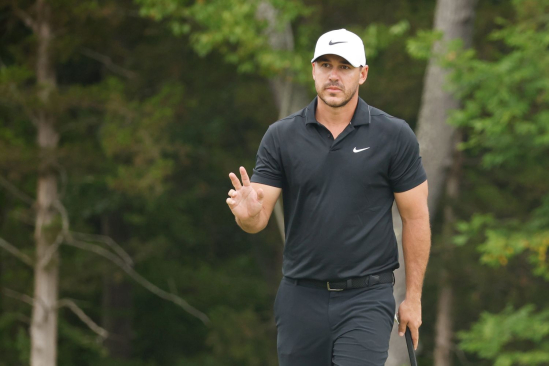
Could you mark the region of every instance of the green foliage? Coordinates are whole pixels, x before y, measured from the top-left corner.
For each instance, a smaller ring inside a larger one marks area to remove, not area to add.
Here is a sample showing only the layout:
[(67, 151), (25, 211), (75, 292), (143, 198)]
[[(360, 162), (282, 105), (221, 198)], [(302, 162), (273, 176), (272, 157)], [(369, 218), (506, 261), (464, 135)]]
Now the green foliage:
[(167, 155), (177, 149), (176, 145), (171, 142), (167, 128), (174, 120), (177, 109), (181, 102), (183, 95), (183, 89), (181, 85), (167, 82), (158, 93), (144, 100), (128, 101), (120, 83), (114, 79), (106, 79), (104, 88), (106, 113), (100, 132), (101, 144), (107, 158), (117, 165), (116, 170), (111, 176), (107, 177), (107, 185), (115, 191), (123, 192), (131, 196), (142, 195), (156, 197), (165, 189), (165, 182), (173, 170), (173, 160)]
[[(398, 6), (385, 2), (273, 0), (279, 28), (289, 23), (294, 36), (293, 51), (273, 50), (266, 36), (268, 22), (257, 15), (258, 0), (195, 0), (81, 1), (54, 0), (52, 17), (55, 35), (53, 45), (58, 86), (47, 107), (55, 119), (61, 137), (57, 151), (59, 191), (75, 231), (109, 235), (135, 259), (135, 269), (156, 285), (178, 294), (212, 318), (210, 329), (173, 304), (157, 298), (133, 283), (124, 316), (132, 322), (132, 357), (122, 361), (107, 354), (107, 347), (66, 308), (59, 311), (59, 365), (184, 366), (276, 365), (276, 331), (272, 317), (272, 304), (280, 275), (281, 240), (273, 222), (262, 233), (251, 236), (240, 231), (224, 202), (230, 183), (226, 175), (243, 164), (251, 172), (257, 147), (267, 125), (279, 116), (265, 78), (283, 74), (311, 86), (310, 61), (317, 37), (324, 31), (345, 27), (363, 36), (371, 71), (361, 94), (369, 103), (414, 123), (418, 105), (425, 63), (410, 58), (403, 50), (408, 31), (431, 25), (434, 1), (401, 1)], [(33, 83), (36, 39), (6, 7), (2, 14), (9, 18), (0, 51), (0, 174), (28, 196), (35, 198), (37, 153), (32, 113), (39, 104)], [(103, 303), (105, 279), (130, 282), (120, 270), (93, 254), (61, 246), (60, 296), (76, 299), (89, 316), (101, 325), (111, 311)], [(464, 222), (462, 243), (483, 243), (486, 230), (498, 230), (513, 219), (515, 223), (533, 222), (532, 211), (538, 207), (543, 174), (526, 167), (511, 184), (528, 184), (529, 199), (491, 184), (496, 173), (479, 172), (483, 179), (474, 189), (492, 196), (484, 202), (498, 203), (469, 228)], [(11, 298), (0, 298), (0, 366), (28, 365), (30, 308)], [(33, 209), (6, 190), (0, 188), (0, 232), (29, 256), (33, 256)], [(478, 309), (509, 300), (488, 280), (469, 288), (461, 287), (459, 324), (466, 324), (476, 317)], [(0, 252), (0, 286), (32, 294), (32, 272), (7, 254)], [(496, 277), (498, 268), (484, 269), (460, 257), (454, 264), (472, 272), (474, 279)], [(520, 297), (528, 287), (505, 280), (500, 280)], [(427, 347), (434, 331), (426, 323), (422, 334)], [(483, 17), (486, 23), (500, 8), (494, 7)], [(427, 314), (434, 303), (425, 301)], [(433, 288), (424, 295), (434, 297)], [(510, 256), (506, 269), (514, 264)]]
[(462, 148), (471, 149), (475, 152), (483, 152), (482, 162), (487, 168), (504, 166), (512, 167), (538, 165), (549, 153), (549, 60), (549, 55), (546, 51), (549, 44), (547, 14), (549, 4), (545, 1), (514, 1), (520, 18), (517, 24), (502, 21), (504, 27), (492, 34), (491, 39), (501, 41), (513, 50), (494, 61), (476, 59), (473, 52), (465, 53), (447, 65), (454, 67), (451, 79), (457, 87), (456, 92), (464, 101), (464, 108), (455, 112), (451, 120), (455, 125), (470, 128), (469, 140), (463, 144)]
[(15, 313), (10, 313), (6, 312), (0, 315), (0, 341), (3, 346), (10, 349), (13, 349), (17, 352), (13, 355), (8, 354), (0, 359), (0, 366), (3, 366), (13, 364), (29, 364), (30, 360), (30, 338), (25, 329), (17, 326), (17, 323), (24, 319), (23, 317)]
[[(470, 159), (479, 160), (480, 164), (470, 168), (491, 174), (492, 189), (484, 191), (504, 199), (510, 195), (508, 203), (518, 201), (524, 209), (511, 211), (488, 206), (482, 208), (483, 212), (476, 214), (467, 222), (458, 222), (457, 227), (460, 234), (453, 239), (457, 245), (474, 244), (481, 254), (480, 261), (493, 267), (508, 266), (512, 260), (527, 259), (533, 273), (549, 281), (549, 196), (547, 192), (549, 177), (549, 111), (549, 29), (548, 24), (549, 0), (516, 0), (513, 2), (518, 18), (514, 21), (498, 19), (500, 28), (492, 33), (489, 39), (500, 44), (504, 50), (491, 59), (480, 59), (473, 50), (461, 51), (453, 45), (439, 62), (451, 69), (450, 80), (452, 89), (463, 103), (463, 108), (451, 114), (450, 122), (464, 131), (466, 138), (460, 147)], [(549, 313), (546, 309), (534, 315), (532, 306), (526, 306), (515, 312), (510, 306), (498, 315), (484, 313), (470, 331), (461, 333), (461, 348), (493, 361), (496, 366), (548, 364), (549, 360)]]
[[(149, 16), (156, 20), (167, 19), (172, 30), (176, 35), (189, 34), (192, 46), (200, 56), (204, 56), (215, 50), (216, 54), (221, 54), (225, 61), (237, 65), (239, 71), (246, 73), (258, 72), (265, 75), (274, 75), (286, 70), (298, 68), (306, 61), (293, 53), (271, 48), (266, 30), (269, 25), (266, 19), (257, 13), (261, 0), (235, 0), (197, 1), (191, 4), (185, 2), (173, 1), (136, 0), (141, 7), (140, 12), (143, 16)], [(307, 16), (311, 11), (298, 0), (277, 0), (272, 3), (277, 12), (275, 29), (280, 30), (288, 23), (301, 16)]]
[[(542, 276), (549, 281), (549, 270), (547, 256), (549, 248), (549, 230), (545, 229), (546, 225), (538, 225), (539, 222), (547, 220), (547, 216), (535, 215), (533, 219), (525, 224), (516, 219), (495, 220), (493, 214), (475, 214), (469, 222), (461, 221), (456, 226), (460, 234), (453, 238), (455, 245), (462, 245), (480, 240), (482, 244), (478, 245), (477, 250), (482, 253), (481, 262), (493, 266), (505, 266), (514, 257), (527, 251), (529, 261), (532, 265), (534, 274)], [(546, 209), (545, 205), (540, 208)]]
[(371, 24), (365, 28), (353, 27), (349, 27), (350, 31), (354, 32), (364, 40), (365, 51), (368, 59), (374, 59), (380, 51), (387, 48), (392, 43), (406, 35), (410, 27), (410, 23), (405, 19), (390, 26), (376, 23)]
[(432, 49), (435, 42), (441, 40), (443, 35), (441, 31), (427, 30), (419, 30), (415, 36), (408, 39), (406, 45), (407, 51), (413, 58), (427, 60), (432, 57)]
[[(493, 33), (490, 38), (503, 42), (512, 50), (493, 61), (476, 59), (474, 52), (463, 52), (452, 60), (446, 59), (446, 65), (453, 68), (451, 79), (457, 94), (463, 101), (463, 109), (455, 111), (451, 118), (451, 123), (466, 129), (468, 138), (460, 147), (474, 154), (482, 154), (483, 168), (504, 171), (509, 175), (509, 181), (528, 189), (529, 199), (536, 201), (529, 215), (501, 218), (497, 224), (489, 216), (476, 216), (469, 225), (461, 224), (457, 227), (463, 232), (477, 231), (482, 219), (488, 217), (490, 225), (485, 228), (486, 241), (478, 248), (483, 254), (482, 260), (487, 263), (505, 265), (510, 258), (526, 250), (531, 252), (530, 261), (534, 264), (536, 273), (549, 279), (547, 252), (549, 247), (549, 221), (546, 214), (549, 209), (549, 196), (546, 191), (546, 183), (549, 178), (549, 171), (546, 158), (549, 153), (549, 54), (545, 51), (549, 45), (549, 30), (544, 12), (539, 12), (538, 8), (549, 10), (549, 1), (535, 1), (536, 7), (532, 6), (533, 1), (515, 1), (520, 17), (516, 24), (502, 20), (503, 28)], [(465, 237), (459, 236), (456, 241), (463, 245)]]
[(492, 314), (485, 312), (481, 315), (480, 320), (467, 332), (462, 332), (457, 335), (461, 340), (460, 347), (466, 351), (477, 354), (484, 359), (492, 360), (494, 366), (531, 365), (546, 365), (549, 361), (549, 310), (541, 311), (535, 314), (533, 306), (525, 306), (520, 309), (516, 310), (509, 306), (498, 314)]

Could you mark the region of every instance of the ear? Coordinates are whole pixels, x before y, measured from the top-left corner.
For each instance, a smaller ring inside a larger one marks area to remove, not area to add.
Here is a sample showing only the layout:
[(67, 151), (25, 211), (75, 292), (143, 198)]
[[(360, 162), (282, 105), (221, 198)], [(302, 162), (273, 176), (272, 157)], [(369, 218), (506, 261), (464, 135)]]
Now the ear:
[(315, 68), (316, 62), (313, 62), (312, 65), (312, 72), (313, 80), (317, 80), (315, 78)]
[(369, 69), (368, 65), (364, 65), (366, 66), (363, 66), (360, 72), (359, 83), (361, 85), (366, 81), (368, 74), (368, 69)]

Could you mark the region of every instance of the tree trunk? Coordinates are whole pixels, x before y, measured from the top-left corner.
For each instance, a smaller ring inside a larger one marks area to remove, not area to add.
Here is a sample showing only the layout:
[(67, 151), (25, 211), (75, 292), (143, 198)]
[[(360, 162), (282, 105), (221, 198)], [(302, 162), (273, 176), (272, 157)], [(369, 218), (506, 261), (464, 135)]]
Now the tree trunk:
[[(269, 80), (269, 82), (279, 113), (278, 119), (283, 118), (307, 106), (310, 101), (305, 87), (296, 83), (292, 79), (292, 75), (285, 73)], [(262, 1), (258, 7), (257, 16), (260, 19), (266, 19), (269, 25), (266, 32), (269, 38), (270, 45), (273, 49), (290, 51), (294, 49), (294, 41), (292, 29), (288, 22), (281, 31), (276, 27), (278, 12), (269, 1)], [(281, 198), (275, 203), (274, 212), (283, 245), (285, 241), (284, 220)]]
[[(441, 247), (442, 245), (441, 256), (442, 268), (439, 278), (439, 294), (437, 306), (437, 317), (435, 327), (435, 337), (434, 366), (451, 366), (452, 362), (451, 351), (452, 351), (453, 329), (452, 315), (453, 307), (453, 298), (452, 275), (450, 269), (453, 258), (453, 246), (451, 242), (454, 233), (455, 217), (453, 206), (459, 197), (459, 186), (461, 174), (462, 160), (462, 156), (460, 152), (455, 149), (452, 168), (448, 177), (446, 187), (446, 198), (443, 212), (444, 218)], [(461, 141), (461, 134), (459, 132), (455, 134), (454, 146)]]
[[(273, 94), (274, 99), (278, 109), (278, 118), (281, 119), (307, 106), (310, 101), (305, 87), (294, 82), (291, 74), (285, 73), (269, 80), (269, 84)], [(277, 22), (278, 12), (269, 1), (262, 1), (259, 5), (257, 11), (257, 18), (267, 20), (269, 25), (266, 31), (272, 48), (278, 50), (294, 50), (294, 45), (293, 33), (289, 22), (281, 29), (276, 26)], [(284, 213), (283, 215), (282, 195), (277, 201), (274, 208), (274, 214), (280, 236), (282, 245), (278, 245), (270, 251), (268, 259), (272, 266), (270, 271), (264, 270), (262, 271), (269, 274), (268, 280), (271, 284), (274, 299), (279, 283), (283, 257), (283, 250), (285, 242)], [(271, 323), (274, 331), (275, 324), (273, 312)], [(276, 273), (276, 276), (271, 276), (272, 273)]]
[[(420, 146), (420, 152), (429, 183), (429, 210), (431, 219), (435, 217), (440, 197), (444, 189), (449, 169), (451, 168), (456, 145), (455, 141), (456, 129), (446, 122), (450, 110), (459, 108), (459, 103), (453, 96), (444, 89), (448, 72), (439, 66), (436, 55), (443, 53), (448, 41), (458, 38), (462, 39), (464, 47), (470, 47), (472, 40), (476, 0), (437, 0), (434, 21), (434, 29), (443, 32), (442, 40), (434, 44), (433, 49), (434, 56), (429, 60), (426, 72), (417, 129), (417, 136)], [(404, 341), (393, 328), (387, 366), (400, 366), (409, 362), (407, 354), (402, 346)], [(445, 332), (435, 336), (440, 344), (450, 344), (452, 336), (450, 312), (448, 307), (447, 312), (439, 313), (445, 315)], [(405, 292), (405, 282), (404, 271), (396, 271), (395, 296), (398, 306), (403, 299)], [(451, 289), (445, 288), (445, 301), (451, 301)], [(403, 256), (400, 256), (401, 267), (404, 267)], [(401, 237), (401, 233), (397, 233), (397, 237)]]
[(452, 364), (451, 349), (453, 334), (452, 309), (453, 301), (453, 288), (448, 280), (448, 271), (443, 269), (440, 276), (439, 291), (437, 306), (437, 315), (435, 327), (435, 338), (434, 365), (439, 366), (451, 366)]
[[(444, 89), (448, 72), (439, 66), (437, 57), (435, 56), (430, 59), (425, 75), (422, 99), (417, 128), (417, 135), (420, 146), (420, 151), (429, 182), (429, 210), (431, 217), (435, 216), (439, 199), (443, 191), (448, 171), (452, 165), (452, 157), (455, 149), (454, 136), (456, 129), (446, 122), (450, 110), (456, 109), (460, 107), (459, 103), (453, 96)], [(466, 48), (471, 47), (473, 30), (476, 0), (437, 0), (434, 24), (435, 30), (442, 31), (444, 35), (442, 40), (434, 44), (432, 52), (436, 55), (444, 52), (447, 43), (453, 39), (460, 38)]]
[(47, 109), (50, 94), (56, 87), (55, 74), (52, 62), (51, 48), (52, 34), (50, 24), (51, 8), (44, 0), (37, 0), (36, 7), (37, 17), (35, 31), (37, 39), (36, 81), (39, 87), (39, 98), (42, 104), (34, 121), (37, 128), (37, 142), (40, 152), (37, 190), (35, 238), (36, 246), (36, 260), (34, 284), (34, 301), (30, 331), (31, 335), (31, 366), (55, 366), (57, 353), (57, 315), (59, 255), (55, 253), (49, 263), (43, 263), (42, 259), (55, 240), (60, 230), (60, 221), (55, 206), (58, 199), (57, 184), (57, 179), (54, 166), (56, 159), (55, 155), (59, 137), (54, 124), (54, 120)]

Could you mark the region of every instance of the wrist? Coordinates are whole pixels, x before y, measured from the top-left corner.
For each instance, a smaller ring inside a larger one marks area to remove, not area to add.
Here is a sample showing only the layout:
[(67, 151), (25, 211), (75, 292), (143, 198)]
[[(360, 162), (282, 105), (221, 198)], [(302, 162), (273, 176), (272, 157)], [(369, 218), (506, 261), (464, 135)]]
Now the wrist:
[(244, 219), (236, 217), (237, 224), (245, 231), (249, 233), (255, 233), (261, 230), (262, 229), (259, 229), (261, 222), (261, 209), (256, 215), (247, 217), (248, 218)]
[(405, 298), (405, 300), (411, 301), (412, 302), (421, 303), (421, 293), (413, 292), (407, 292)]

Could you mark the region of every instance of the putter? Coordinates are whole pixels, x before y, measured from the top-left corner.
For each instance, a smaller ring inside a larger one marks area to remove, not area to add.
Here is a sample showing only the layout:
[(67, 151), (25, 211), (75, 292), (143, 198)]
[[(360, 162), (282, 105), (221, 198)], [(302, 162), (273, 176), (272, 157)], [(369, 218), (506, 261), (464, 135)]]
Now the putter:
[[(411, 366), (417, 366), (417, 362), (413, 345), (410, 328), (406, 327), (405, 335), (407, 346), (410, 362)], [(397, 318), (395, 314), (395, 319), (398, 325), (399, 323), (398, 318)]]

